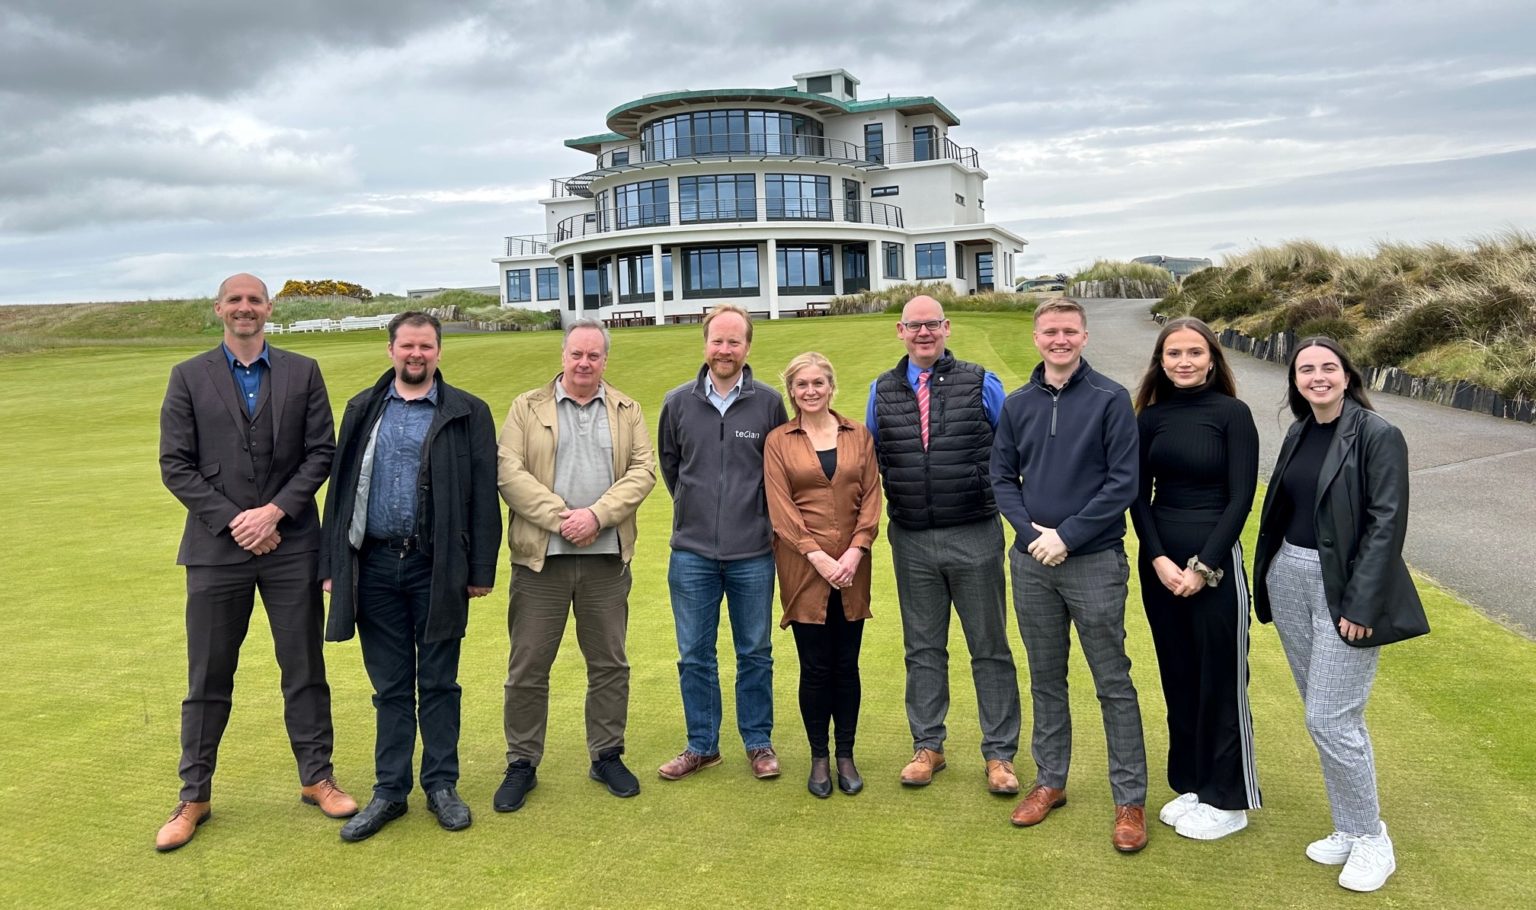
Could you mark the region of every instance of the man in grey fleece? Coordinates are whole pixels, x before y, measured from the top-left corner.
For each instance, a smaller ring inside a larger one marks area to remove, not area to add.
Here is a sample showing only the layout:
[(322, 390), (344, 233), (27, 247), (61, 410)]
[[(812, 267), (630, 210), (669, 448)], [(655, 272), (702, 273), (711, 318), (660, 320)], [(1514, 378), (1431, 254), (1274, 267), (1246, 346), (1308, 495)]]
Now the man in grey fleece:
[(662, 476), (675, 505), (668, 578), (679, 652), (678, 664), (688, 741), (684, 751), (658, 769), (661, 779), (678, 780), (720, 763), (719, 738), (722, 711), (716, 652), (722, 596), (727, 601), (737, 661), (736, 690), (737, 721), (754, 777), (775, 778), (781, 773), (771, 740), (773, 719), (771, 637), (775, 566), (771, 551), (772, 534), (763, 486), (763, 445), (768, 432), (788, 419), (782, 400), (775, 389), (756, 383), (746, 362), (752, 338), (751, 316), (739, 307), (725, 303), (713, 309), (703, 320), (706, 361), (695, 378), (668, 393), (659, 418), (658, 447)]

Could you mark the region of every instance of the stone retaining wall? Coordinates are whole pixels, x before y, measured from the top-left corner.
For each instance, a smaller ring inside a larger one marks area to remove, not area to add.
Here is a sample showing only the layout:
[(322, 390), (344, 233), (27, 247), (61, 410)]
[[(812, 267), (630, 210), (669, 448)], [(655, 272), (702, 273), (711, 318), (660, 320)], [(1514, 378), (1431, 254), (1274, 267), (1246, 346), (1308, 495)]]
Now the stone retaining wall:
[(1159, 299), (1165, 296), (1167, 286), (1156, 286), (1142, 281), (1122, 278), (1109, 280), (1075, 282), (1068, 287), (1066, 296), (1076, 298)]

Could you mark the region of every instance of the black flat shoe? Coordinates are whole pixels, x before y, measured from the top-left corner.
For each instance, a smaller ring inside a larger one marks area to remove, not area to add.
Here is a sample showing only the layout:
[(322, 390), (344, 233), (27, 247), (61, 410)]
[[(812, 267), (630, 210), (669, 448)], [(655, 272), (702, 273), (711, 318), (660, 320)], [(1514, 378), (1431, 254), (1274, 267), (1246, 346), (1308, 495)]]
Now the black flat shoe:
[(351, 818), (340, 830), (340, 836), (344, 841), (353, 842), (362, 841), (376, 834), (388, 823), (404, 815), (407, 810), (407, 802), (393, 802), (375, 796), (366, 807)]
[(851, 758), (839, 757), (837, 761), (837, 780), (839, 790), (850, 796), (855, 795), (863, 789), (864, 782)]
[(811, 770), (807, 783), (807, 788), (810, 793), (820, 799), (825, 799), (830, 797), (832, 790), (832, 784), (829, 771), (829, 761), (826, 757), (817, 758), (813, 757), (811, 763)]

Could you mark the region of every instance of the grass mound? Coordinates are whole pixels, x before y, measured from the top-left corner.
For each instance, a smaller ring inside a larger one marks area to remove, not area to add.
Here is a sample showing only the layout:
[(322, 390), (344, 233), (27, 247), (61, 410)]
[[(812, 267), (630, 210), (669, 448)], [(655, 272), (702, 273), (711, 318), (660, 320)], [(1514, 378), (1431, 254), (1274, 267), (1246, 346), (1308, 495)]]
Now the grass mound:
[(1175, 283), (1171, 275), (1166, 269), (1152, 264), (1111, 260), (1097, 260), (1087, 269), (1079, 272), (1071, 278), (1069, 284), (1090, 281), (1109, 281), (1122, 279), (1142, 282), (1161, 290), (1165, 293), (1173, 288)]
[(835, 297), (829, 302), (832, 315), (846, 315), (877, 312), (899, 314), (908, 300), (919, 295), (930, 296), (939, 302), (947, 312), (1032, 312), (1038, 301), (1029, 295), (1006, 291), (995, 291), (961, 295), (946, 281), (905, 283), (881, 290), (870, 290)]

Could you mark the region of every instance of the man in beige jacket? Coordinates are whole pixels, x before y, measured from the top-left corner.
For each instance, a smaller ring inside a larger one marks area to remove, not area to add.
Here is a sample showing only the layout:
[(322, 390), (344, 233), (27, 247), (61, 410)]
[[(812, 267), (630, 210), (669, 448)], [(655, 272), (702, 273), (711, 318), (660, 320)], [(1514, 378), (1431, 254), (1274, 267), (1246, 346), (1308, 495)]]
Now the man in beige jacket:
[(547, 384), (520, 395), (512, 404), (499, 438), (498, 486), (511, 511), (509, 539), (513, 569), (509, 607), (510, 656), (504, 706), (508, 767), (493, 802), (497, 812), (517, 811), (536, 784), (536, 769), (542, 759), (548, 710), (549, 674), (570, 613), (575, 614), (577, 639), (587, 665), (586, 727), (592, 777), (619, 798), (637, 795), (640, 784), (622, 762), (629, 691), (629, 672), (625, 644), (637, 510), (655, 484), (653, 449), (638, 402), (602, 382), (610, 341), (607, 330), (595, 320), (581, 319), (567, 327), (562, 354), (563, 372)]

